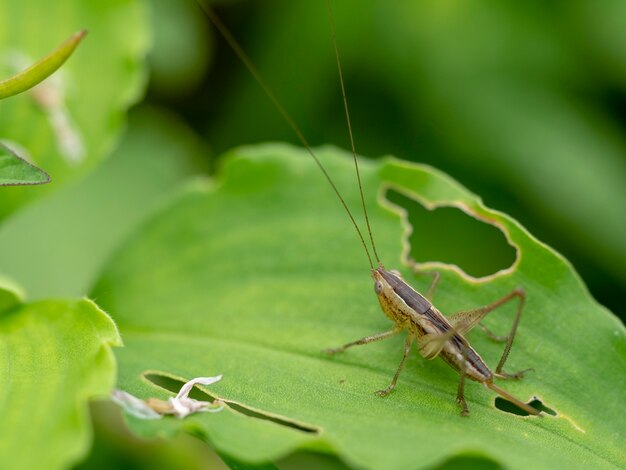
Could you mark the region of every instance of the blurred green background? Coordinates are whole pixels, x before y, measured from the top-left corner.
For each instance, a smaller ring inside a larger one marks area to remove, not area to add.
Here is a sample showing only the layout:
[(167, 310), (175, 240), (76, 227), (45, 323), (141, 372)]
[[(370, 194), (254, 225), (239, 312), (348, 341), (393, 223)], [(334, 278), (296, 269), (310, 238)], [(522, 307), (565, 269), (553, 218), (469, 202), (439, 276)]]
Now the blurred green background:
[[(626, 276), (626, 4), (620, 0), (565, 0), (516, 2), (451, 0), (429, 1), (334, 0), (335, 24), (358, 153), (373, 158), (388, 154), (438, 167), (484, 198), (485, 204), (514, 216), (538, 238), (555, 248), (572, 262), (596, 298), (624, 320), (626, 311), (622, 303)], [(234, 146), (271, 141), (299, 142), (233, 52), (214, 31), (194, 0), (137, 0), (153, 37), (147, 63), (146, 92), (132, 111), (124, 134), (116, 145), (109, 143), (103, 164), (89, 163), (89, 173), (16, 211), (14, 200), (1, 207), (0, 248), (1, 269), (26, 287), (31, 298), (85, 294), (106, 259), (126, 236), (159, 205), (162, 198), (193, 176), (210, 174), (219, 168), (219, 155)], [(215, 8), (313, 145), (332, 144), (349, 149), (325, 0), (234, 0), (215, 2)], [(197, 468), (214, 468), (218, 461), (189, 439), (158, 450), (122, 440), (110, 430), (120, 427), (96, 408), (96, 445), (84, 468), (169, 468), (189, 453), (203, 456)], [(413, 250), (419, 261), (439, 259), (451, 243), (472, 245), (463, 227), (443, 222), (435, 230), (456, 232), (456, 238), (432, 236)], [(476, 256), (467, 272), (486, 273), (511, 264), (511, 252), (500, 248)], [(79, 52), (87, 55), (91, 46), (107, 42), (95, 30)], [(282, 464), (298, 468), (303, 461), (296, 456)], [(127, 28), (116, 32), (120, 45), (131, 31)], [(312, 461), (327, 466), (331, 461)]]
[[(529, 2), (471, 1), (334, 1), (336, 27), (358, 153), (370, 157), (388, 154), (438, 167), (484, 198), (487, 205), (511, 214), (543, 241), (557, 249), (573, 263), (597, 299), (624, 318), (623, 295), (626, 278), (626, 138), (626, 3), (617, 0)], [(151, 61), (153, 67), (147, 102), (174, 109), (205, 139), (215, 155), (239, 144), (277, 140), (299, 143), (227, 45), (213, 34), (194, 3), (154, 0), (156, 44)], [(325, 1), (221, 1), (216, 8), (313, 145), (332, 143), (349, 149)], [(425, 253), (417, 258), (427, 259), (429, 247), (420, 247)], [(482, 253), (486, 259), (499, 253)]]

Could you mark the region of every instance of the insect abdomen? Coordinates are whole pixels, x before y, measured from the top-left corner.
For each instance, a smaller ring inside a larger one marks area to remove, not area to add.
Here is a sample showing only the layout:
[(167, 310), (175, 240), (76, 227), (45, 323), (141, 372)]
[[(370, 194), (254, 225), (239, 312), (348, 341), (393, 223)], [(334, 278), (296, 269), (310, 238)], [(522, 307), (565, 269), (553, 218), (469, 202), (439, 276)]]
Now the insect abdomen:
[[(458, 338), (454, 338), (450, 341), (453, 342), (455, 346), (445, 345), (440, 355), (445, 362), (460, 373), (463, 366), (465, 369), (465, 376), (473, 380), (480, 382), (490, 381), (492, 378), (492, 372), (477, 353), (467, 344), (463, 345)], [(461, 352), (463, 347), (464, 353)]]

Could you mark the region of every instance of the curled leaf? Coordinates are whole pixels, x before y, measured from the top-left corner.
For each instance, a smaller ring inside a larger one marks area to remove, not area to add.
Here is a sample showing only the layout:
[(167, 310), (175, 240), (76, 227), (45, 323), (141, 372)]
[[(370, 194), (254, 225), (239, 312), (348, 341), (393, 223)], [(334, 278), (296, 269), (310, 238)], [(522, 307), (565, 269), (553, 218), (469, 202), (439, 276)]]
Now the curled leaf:
[(49, 54), (21, 72), (0, 82), (0, 99), (6, 98), (23, 92), (37, 85), (53, 73), (68, 59), (82, 39), (87, 34), (87, 30), (82, 30), (75, 33)]

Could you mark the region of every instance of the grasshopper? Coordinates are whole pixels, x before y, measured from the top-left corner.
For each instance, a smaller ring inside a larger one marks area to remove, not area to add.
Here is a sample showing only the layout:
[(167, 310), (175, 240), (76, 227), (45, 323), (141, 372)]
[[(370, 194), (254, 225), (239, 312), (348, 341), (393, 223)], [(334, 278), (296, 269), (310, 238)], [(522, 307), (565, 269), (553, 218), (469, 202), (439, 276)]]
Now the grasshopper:
[[(464, 394), (465, 378), (481, 383), (531, 415), (540, 415), (539, 411), (511, 395), (494, 383), (494, 378), (511, 379), (521, 379), (529, 369), (510, 374), (502, 370), (509, 355), (524, 306), (526, 295), (524, 290), (518, 287), (492, 303), (485, 306), (457, 313), (447, 319), (431, 302), (441, 274), (432, 271), (433, 279), (425, 297), (403, 280), (399, 272), (385, 268), (378, 255), (364, 199), (364, 193), (359, 170), (336, 37), (331, 2), (326, 0), (340, 85), (362, 207), (371, 246), (377, 265), (375, 266), (363, 234), (353, 215), (332, 179), (299, 128), (268, 86), (249, 57), (219, 18), (207, 5), (198, 0), (201, 7), (218, 30), (253, 76), (296, 135), (322, 172), (344, 208), (359, 237), (369, 261), (371, 276), (374, 282), (374, 289), (383, 312), (394, 324), (390, 330), (368, 336), (325, 351), (329, 355), (340, 353), (351, 347), (383, 340), (405, 331), (407, 332), (402, 359), (388, 387), (376, 393), (383, 398), (393, 391), (414, 342), (417, 342), (420, 355), (429, 360), (440, 357), (460, 375), (456, 399), (461, 408), (461, 416), (467, 416), (469, 411)], [(464, 336), (478, 325), (490, 337), (497, 341), (506, 342), (503, 353), (493, 373)], [(514, 299), (520, 300), (509, 335), (497, 337), (480, 322), (486, 315)]]

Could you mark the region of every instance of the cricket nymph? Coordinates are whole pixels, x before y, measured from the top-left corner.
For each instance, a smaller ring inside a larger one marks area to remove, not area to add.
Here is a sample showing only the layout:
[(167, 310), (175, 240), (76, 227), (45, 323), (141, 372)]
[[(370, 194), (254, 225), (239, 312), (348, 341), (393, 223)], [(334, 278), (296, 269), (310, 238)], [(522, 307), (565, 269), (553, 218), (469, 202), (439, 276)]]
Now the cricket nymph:
[[(385, 396), (394, 388), (413, 341), (418, 341), (420, 355), (429, 360), (439, 356), (450, 366), (460, 374), (460, 379), (457, 400), (462, 406), (462, 415), (467, 415), (468, 411), (464, 396), (463, 387), (465, 377), (481, 383), (532, 415), (540, 415), (539, 411), (511, 395), (493, 383), (494, 374), (462, 335), (473, 328), (488, 312), (517, 295), (521, 300), (519, 313), (525, 295), (522, 289), (517, 289), (489, 306), (458, 314), (448, 320), (432, 303), (403, 280), (398, 274), (387, 270), (381, 264), (370, 272), (375, 282), (374, 287), (381, 307), (386, 316), (394, 322), (395, 326), (389, 333), (370, 336), (365, 342), (375, 341), (404, 330), (408, 330), (405, 346), (405, 353), (400, 365), (389, 387), (385, 390), (379, 391), (379, 395)], [(508, 355), (512, 338), (508, 337), (507, 347), (494, 376), (502, 378), (521, 378), (525, 371), (514, 374), (508, 374), (501, 371), (504, 361)], [(349, 346), (363, 343), (356, 341), (330, 352), (335, 352)]]
[(466, 377), (479, 382), (484, 382), (493, 380), (493, 375), (491, 371), (478, 354), (474, 351), (465, 338), (460, 335), (440, 312), (428, 300), (395, 274), (380, 266), (371, 272), (375, 282), (375, 291), (378, 297), (383, 312), (397, 325), (403, 329), (408, 329), (408, 334), (418, 341), (420, 348), (420, 354), (427, 359), (433, 359), (440, 355), (442, 359), (458, 372), (464, 369)]

